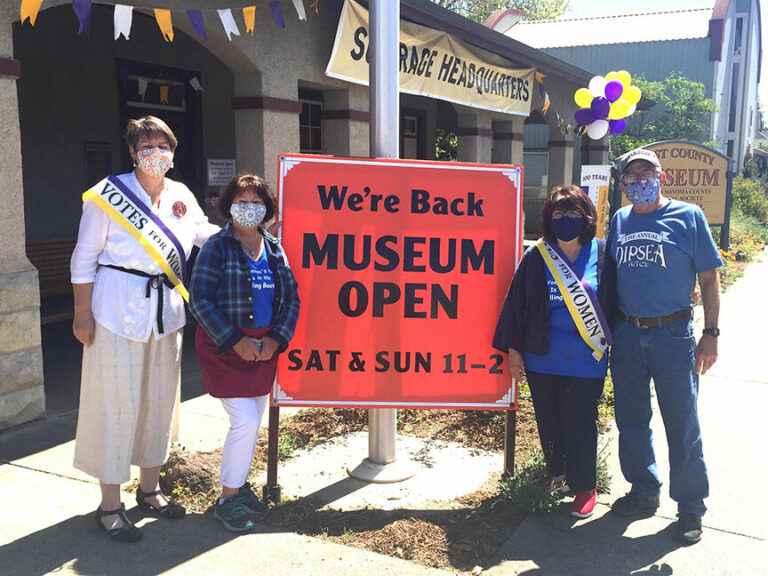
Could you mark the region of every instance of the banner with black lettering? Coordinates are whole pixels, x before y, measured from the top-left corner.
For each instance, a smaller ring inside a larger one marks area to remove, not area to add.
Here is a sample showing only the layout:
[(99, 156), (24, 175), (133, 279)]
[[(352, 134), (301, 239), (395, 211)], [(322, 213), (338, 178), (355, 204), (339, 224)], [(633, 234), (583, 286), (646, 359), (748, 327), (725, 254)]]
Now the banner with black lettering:
[[(470, 45), (446, 33), (401, 20), (399, 51), (399, 87), (401, 92), (422, 95), (479, 108), (525, 116), (530, 114), (535, 69), (520, 69), (512, 67), (510, 62), (496, 55)], [(340, 18), (333, 50), (326, 72), (328, 76), (363, 85), (369, 84), (368, 46), (370, 37), (368, 25), (369, 17), (367, 9), (350, 0), (346, 0)]]
[(515, 266), (522, 254), (522, 168), (518, 166), (337, 158), (287, 154), (279, 157), (278, 174), (282, 242), (299, 286), (301, 310), (294, 338), (280, 361), (277, 381), (272, 396), (275, 405), (326, 406), (510, 409), (516, 407), (516, 389), (505, 356), (491, 347), (494, 330)]

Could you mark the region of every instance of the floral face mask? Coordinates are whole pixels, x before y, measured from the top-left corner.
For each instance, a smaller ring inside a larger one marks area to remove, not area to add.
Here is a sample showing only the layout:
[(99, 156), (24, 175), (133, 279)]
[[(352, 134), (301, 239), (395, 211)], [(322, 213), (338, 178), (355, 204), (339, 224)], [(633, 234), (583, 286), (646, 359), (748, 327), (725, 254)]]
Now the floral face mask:
[(262, 222), (266, 214), (266, 205), (257, 203), (246, 203), (244, 204), (233, 204), (230, 208), (230, 212), (234, 221), (244, 228), (255, 228)]
[(167, 171), (173, 166), (173, 152), (169, 150), (154, 147), (156, 148), (145, 148), (136, 152), (137, 160), (137, 166), (156, 177), (164, 176)]

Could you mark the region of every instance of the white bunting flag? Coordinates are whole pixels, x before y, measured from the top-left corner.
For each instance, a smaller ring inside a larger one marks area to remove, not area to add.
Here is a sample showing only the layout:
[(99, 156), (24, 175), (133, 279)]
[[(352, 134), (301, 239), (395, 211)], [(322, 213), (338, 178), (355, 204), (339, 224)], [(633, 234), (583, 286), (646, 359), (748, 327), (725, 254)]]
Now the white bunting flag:
[(198, 78), (199, 77), (194, 76), (189, 82), (193, 89), (198, 93), (204, 91), (204, 90)]
[(130, 34), (132, 23), (132, 17), (133, 7), (117, 4), (114, 9), (114, 39), (117, 40), (122, 33), (126, 40), (130, 39)]
[(137, 79), (138, 87), (138, 95), (144, 100), (148, 85), (148, 79), (140, 77)]
[(303, 0), (292, 0), (292, 1), (297, 12), (298, 16), (301, 21), (306, 21), (306, 14), (305, 9), (303, 5)]
[(231, 36), (232, 34), (240, 36), (240, 33), (236, 23), (230, 9), (221, 9), (217, 11), (221, 21), (229, 40), (231, 41)]

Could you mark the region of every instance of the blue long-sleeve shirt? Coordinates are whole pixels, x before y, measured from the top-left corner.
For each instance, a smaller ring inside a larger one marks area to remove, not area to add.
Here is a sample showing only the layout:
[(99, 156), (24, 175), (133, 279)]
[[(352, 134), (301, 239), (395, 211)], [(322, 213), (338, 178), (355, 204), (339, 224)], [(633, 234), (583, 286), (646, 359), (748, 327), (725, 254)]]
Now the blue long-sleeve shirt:
[[(251, 274), (251, 268), (238, 240), (233, 235), (232, 224), (228, 223), (221, 231), (210, 238), (202, 248), (196, 260), (192, 276), (189, 305), (193, 315), (223, 354), (233, 347), (244, 335), (238, 328), (254, 328)], [(267, 335), (279, 343), (279, 351), (284, 351), (293, 335), (298, 318), (300, 304), (296, 282), (284, 252), (277, 239), (261, 229), (263, 235), (267, 259), (275, 281), (275, 295), (273, 305), (273, 324)]]

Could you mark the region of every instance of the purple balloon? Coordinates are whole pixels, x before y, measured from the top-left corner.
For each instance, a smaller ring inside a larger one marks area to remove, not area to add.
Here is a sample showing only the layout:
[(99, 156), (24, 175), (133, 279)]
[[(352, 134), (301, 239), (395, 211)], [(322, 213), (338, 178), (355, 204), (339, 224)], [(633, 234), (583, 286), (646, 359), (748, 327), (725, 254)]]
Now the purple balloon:
[(612, 103), (619, 99), (621, 97), (624, 88), (622, 83), (618, 80), (611, 80), (606, 84), (605, 91), (605, 95), (607, 100)]
[(615, 135), (619, 135), (625, 130), (626, 126), (626, 121), (623, 119), (618, 119), (614, 120), (609, 120), (609, 128), (610, 134)]
[(595, 119), (604, 119), (608, 117), (610, 110), (610, 102), (604, 97), (597, 97), (593, 99), (590, 107)]
[(577, 124), (584, 126), (588, 125), (595, 120), (594, 114), (590, 108), (582, 108), (575, 111), (574, 118)]

